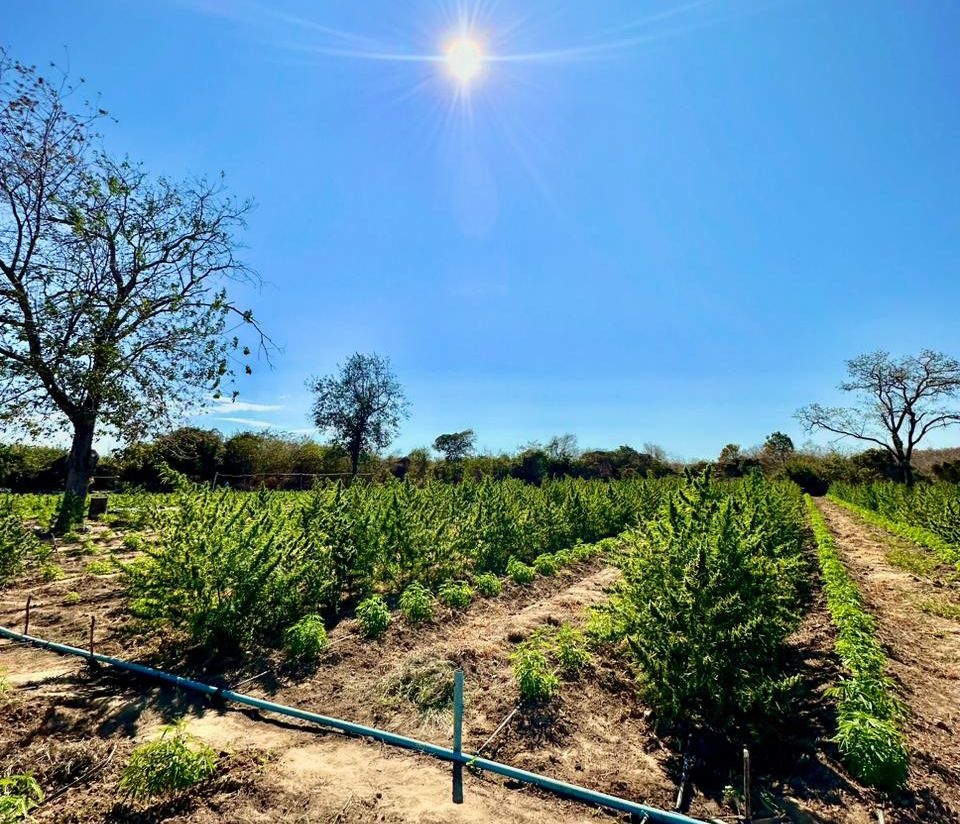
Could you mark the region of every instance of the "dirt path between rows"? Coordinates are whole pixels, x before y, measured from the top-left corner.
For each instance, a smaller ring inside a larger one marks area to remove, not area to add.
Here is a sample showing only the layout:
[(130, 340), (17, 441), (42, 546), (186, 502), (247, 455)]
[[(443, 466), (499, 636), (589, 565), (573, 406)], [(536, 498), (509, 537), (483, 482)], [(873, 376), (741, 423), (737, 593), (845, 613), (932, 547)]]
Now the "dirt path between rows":
[(890, 537), (827, 499), (817, 501), (849, 570), (857, 580), (868, 608), (878, 619), (880, 637), (887, 647), (890, 663), (889, 670), (910, 710), (904, 730), (912, 758), (907, 796), (898, 800), (903, 806), (894, 821), (960, 821), (960, 621), (922, 612), (917, 604), (944, 597), (943, 587), (891, 566), (887, 559)]

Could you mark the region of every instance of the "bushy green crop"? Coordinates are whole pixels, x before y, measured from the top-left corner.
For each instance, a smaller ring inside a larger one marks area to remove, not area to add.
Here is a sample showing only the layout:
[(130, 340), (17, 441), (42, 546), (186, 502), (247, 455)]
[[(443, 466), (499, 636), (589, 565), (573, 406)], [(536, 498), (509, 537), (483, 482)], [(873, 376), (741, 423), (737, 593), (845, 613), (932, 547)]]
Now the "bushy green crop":
[(28, 820), (30, 819), (30, 811), (44, 800), (44, 794), (38, 782), (30, 775), (13, 775), (0, 778), (0, 821), (4, 824)]
[(507, 563), (507, 574), (514, 582), (523, 585), (529, 584), (534, 580), (536, 573), (535, 568), (524, 563), (512, 556)]
[(681, 726), (703, 726), (718, 732), (751, 732), (778, 714), (796, 680), (784, 674), (784, 641), (799, 621), (799, 591), (805, 577), (803, 500), (793, 483), (772, 483), (758, 477), (734, 484), (714, 482), (706, 473), (689, 479), (664, 504), (657, 518), (641, 524), (626, 540), (623, 580), (611, 600), (608, 626), (593, 629), (597, 636), (622, 633), (641, 674), (641, 690), (665, 723)]
[(214, 750), (187, 733), (181, 724), (165, 727), (159, 738), (141, 745), (134, 750), (120, 778), (119, 789), (124, 796), (139, 800), (180, 793), (211, 777), (216, 769), (218, 758)]
[(502, 583), (498, 577), (492, 573), (481, 573), (475, 577), (474, 584), (477, 592), (484, 597), (495, 597), (501, 594), (502, 590)]
[(409, 622), (414, 625), (431, 621), (434, 613), (434, 599), (428, 589), (418, 582), (412, 582), (403, 592), (400, 598), (400, 609)]
[(514, 676), (518, 683), (520, 695), (523, 700), (533, 703), (545, 703), (554, 697), (559, 690), (560, 683), (557, 674), (552, 670), (545, 651), (537, 642), (529, 643), (525, 642), (517, 647), (510, 657)]
[(559, 567), (559, 563), (553, 554), (541, 554), (535, 558), (533, 566), (537, 573), (546, 576), (554, 575), (557, 571)]
[(298, 661), (308, 661), (315, 660), (328, 645), (328, 638), (323, 618), (316, 614), (309, 614), (302, 618), (286, 630), (284, 637), (284, 648), (289, 657)]
[(39, 543), (33, 534), (24, 524), (11, 495), (3, 494), (0, 498), (0, 587), (20, 571), (25, 557), (36, 550)]
[(386, 631), (391, 619), (388, 607), (382, 596), (374, 595), (366, 598), (359, 603), (356, 610), (356, 617), (359, 623), (361, 632), (367, 638), (378, 638)]
[(446, 581), (440, 587), (438, 593), (438, 600), (443, 604), (453, 609), (464, 609), (470, 604), (473, 599), (475, 594), (473, 589), (470, 585), (463, 581)]

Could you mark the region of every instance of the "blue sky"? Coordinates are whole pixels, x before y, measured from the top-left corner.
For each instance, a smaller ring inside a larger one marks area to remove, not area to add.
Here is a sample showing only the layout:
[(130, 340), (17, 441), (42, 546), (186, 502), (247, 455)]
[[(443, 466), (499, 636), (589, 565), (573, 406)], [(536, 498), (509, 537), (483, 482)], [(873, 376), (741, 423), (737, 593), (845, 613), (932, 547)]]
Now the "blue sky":
[(657, 442), (679, 457), (713, 456), (730, 440), (751, 446), (778, 428), (804, 440), (791, 414), (807, 401), (835, 401), (845, 359), (880, 347), (902, 355), (927, 346), (960, 356), (960, 52), (960, 4), (949, 2), (774, 0), (670, 3), (633, 0), (507, 0), (466, 3), (491, 56), (535, 56), (488, 63), (469, 89), (469, 107), (441, 62), (369, 59), (355, 53), (436, 56), (455, 27), (457, 0), (330, 0), (322, 2), (35, 0), (5, 5), (3, 42), (24, 61), (68, 60), (119, 122), (106, 130), (106, 144), (169, 176), (224, 172), (232, 192), (258, 202), (244, 237), (245, 260), (265, 278), (262, 292), (242, 295), (283, 348), (271, 370), (261, 363), (240, 385), (242, 406), (214, 410), (197, 421), (229, 432), (246, 426), (309, 429), (307, 377), (328, 372), (354, 350), (389, 355), (414, 407), (394, 450), (429, 444), (438, 433), (472, 427), (482, 447), (500, 449), (570, 431), (589, 448)]

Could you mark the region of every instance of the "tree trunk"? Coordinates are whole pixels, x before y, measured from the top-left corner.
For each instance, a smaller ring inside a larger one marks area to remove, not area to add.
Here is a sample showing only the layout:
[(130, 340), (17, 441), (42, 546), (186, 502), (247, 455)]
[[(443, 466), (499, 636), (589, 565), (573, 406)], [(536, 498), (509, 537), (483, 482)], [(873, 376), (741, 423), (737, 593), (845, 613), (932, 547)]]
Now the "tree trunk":
[(913, 486), (915, 482), (915, 479), (912, 466), (909, 460), (905, 460), (901, 467), (904, 483), (908, 486)]
[(349, 450), (351, 465), (352, 478), (356, 478), (359, 468), (359, 463), (362, 444), (358, 441), (349, 445)]
[(83, 520), (85, 503), (93, 467), (92, 446), (95, 428), (95, 419), (81, 419), (74, 422), (74, 434), (71, 448), (68, 458), (65, 491), (62, 505), (57, 517), (56, 530), (61, 533), (68, 531)]

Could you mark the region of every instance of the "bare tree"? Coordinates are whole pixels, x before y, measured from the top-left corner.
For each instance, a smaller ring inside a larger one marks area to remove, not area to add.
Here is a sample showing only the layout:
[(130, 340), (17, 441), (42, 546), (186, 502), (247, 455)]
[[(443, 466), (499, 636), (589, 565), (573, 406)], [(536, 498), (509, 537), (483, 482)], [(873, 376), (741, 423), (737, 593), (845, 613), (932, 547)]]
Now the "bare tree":
[(355, 353), (341, 366), (337, 374), (311, 379), (307, 385), (315, 395), (313, 410), (315, 425), (321, 430), (331, 433), (335, 441), (346, 449), (350, 457), (352, 474), (357, 475), (361, 453), (372, 448), (384, 448), (393, 440), (399, 428), (400, 421), (409, 415), (409, 404), (398, 381), (392, 372), (388, 358), (373, 354), (368, 355)]
[(848, 380), (840, 385), (841, 390), (857, 394), (857, 401), (852, 407), (828, 407), (814, 403), (798, 411), (795, 416), (809, 431), (817, 429), (880, 446), (893, 458), (905, 483), (913, 484), (912, 458), (917, 444), (932, 431), (960, 423), (960, 361), (938, 352), (924, 350), (917, 356), (909, 356), (895, 360), (885, 351), (862, 355), (847, 362)]
[(101, 429), (127, 442), (171, 421), (197, 400), (218, 394), (239, 353), (249, 354), (229, 326), (256, 325), (251, 314), (228, 300), (224, 280), (256, 277), (235, 258), (235, 236), (250, 206), (226, 197), (221, 183), (201, 180), (179, 184), (149, 177), (140, 167), (91, 149), (89, 127), (94, 116), (71, 116), (65, 105), (70, 90), (65, 81), (56, 85), (0, 53), (0, 420), (37, 436), (65, 429), (73, 434), (66, 475), (66, 492), (57, 527), (64, 530), (81, 517), (92, 470), (92, 442)]

